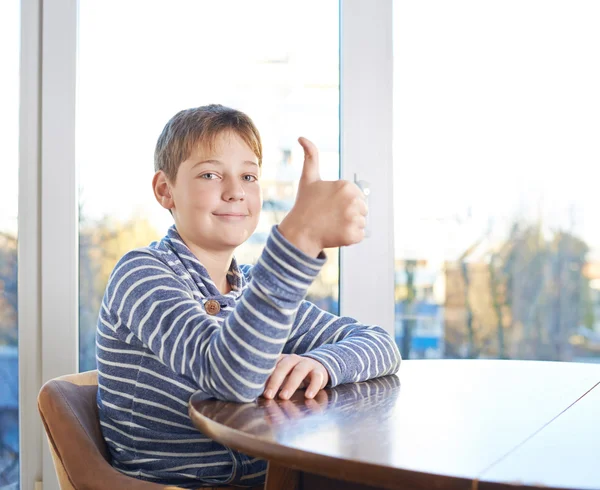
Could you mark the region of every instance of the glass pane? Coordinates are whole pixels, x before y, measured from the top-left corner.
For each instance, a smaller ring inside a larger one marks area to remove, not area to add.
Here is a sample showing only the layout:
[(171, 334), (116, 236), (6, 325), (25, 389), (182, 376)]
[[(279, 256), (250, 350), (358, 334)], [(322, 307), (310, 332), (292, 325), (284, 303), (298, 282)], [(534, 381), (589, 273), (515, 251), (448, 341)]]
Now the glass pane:
[(600, 55), (600, 4), (593, 1), (570, 2), (510, 1), (494, 3), (462, 0), (454, 2), (394, 2), (395, 121), (394, 136), (395, 151), (396, 321), (397, 340), (405, 357), (549, 359), (568, 361), (600, 361), (600, 195), (597, 182), (600, 124), (600, 66), (594, 62)]
[(19, 79), (20, 33), (20, 2), (16, 0), (0, 2), (0, 65), (2, 69), (0, 80), (0, 131), (2, 137), (2, 157), (1, 172), (2, 192), (0, 192), (0, 449), (0, 488), (18, 489), (19, 485), (18, 367), (17, 328), (17, 238), (18, 178)]
[[(337, 0), (312, 0), (299, 4), (274, 0), (180, 1), (80, 1), (79, 24), (77, 159), (80, 177), (80, 370), (95, 368), (94, 335), (99, 307), (109, 273), (118, 259), (127, 251), (162, 237), (172, 222), (171, 216), (155, 200), (151, 189), (154, 145), (165, 123), (179, 110), (218, 102), (244, 111), (254, 120), (263, 138), (264, 154), (262, 180), (264, 206), (257, 232), (236, 253), (239, 263), (253, 263), (260, 254), (271, 226), (281, 220), (293, 203), (303, 160), (302, 150), (296, 140), (301, 134), (313, 140), (320, 149), (322, 178), (335, 179), (339, 177), (339, 8)], [(338, 313), (338, 251), (329, 250), (327, 264), (309, 292), (309, 298), (323, 308)], [(136, 35), (131, 37), (131, 25), (135, 25)]]

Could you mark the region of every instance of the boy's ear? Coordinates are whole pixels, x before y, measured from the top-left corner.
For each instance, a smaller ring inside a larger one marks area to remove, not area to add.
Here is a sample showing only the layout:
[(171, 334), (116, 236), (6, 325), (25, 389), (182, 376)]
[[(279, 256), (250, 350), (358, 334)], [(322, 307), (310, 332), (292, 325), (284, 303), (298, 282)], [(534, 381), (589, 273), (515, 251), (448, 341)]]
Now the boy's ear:
[(155, 173), (152, 183), (155, 197), (159, 204), (166, 209), (171, 210), (174, 206), (174, 201), (171, 192), (170, 186), (167, 178), (164, 172), (162, 170)]

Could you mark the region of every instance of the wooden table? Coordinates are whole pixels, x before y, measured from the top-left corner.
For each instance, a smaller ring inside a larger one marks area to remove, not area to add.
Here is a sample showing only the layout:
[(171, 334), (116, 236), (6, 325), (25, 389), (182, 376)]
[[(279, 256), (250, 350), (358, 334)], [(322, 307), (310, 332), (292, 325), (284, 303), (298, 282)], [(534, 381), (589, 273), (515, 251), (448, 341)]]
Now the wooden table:
[(191, 397), (189, 413), (196, 427), (211, 438), (232, 448), (269, 461), (267, 490), (283, 488), (278, 480), (282, 474), (298, 488), (334, 490), (341, 487), (348, 490), (378, 488), (395, 489), (486, 489), (532, 487), (600, 489), (600, 365), (527, 361), (465, 360), (416, 360), (403, 362), (399, 375), (339, 387), (321, 392), (316, 400), (306, 401), (300, 391), (289, 401), (260, 399), (247, 405), (203, 399), (199, 393)]

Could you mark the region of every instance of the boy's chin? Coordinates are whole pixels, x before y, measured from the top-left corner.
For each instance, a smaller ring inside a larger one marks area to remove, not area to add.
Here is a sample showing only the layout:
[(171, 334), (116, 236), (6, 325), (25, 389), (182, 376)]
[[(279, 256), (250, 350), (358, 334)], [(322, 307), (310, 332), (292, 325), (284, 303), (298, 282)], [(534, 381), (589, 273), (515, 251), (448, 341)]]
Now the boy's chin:
[(222, 248), (227, 249), (234, 249), (240, 246), (247, 241), (250, 237), (252, 233), (244, 232), (246, 233), (241, 232), (239, 233), (225, 233), (219, 237), (218, 243)]

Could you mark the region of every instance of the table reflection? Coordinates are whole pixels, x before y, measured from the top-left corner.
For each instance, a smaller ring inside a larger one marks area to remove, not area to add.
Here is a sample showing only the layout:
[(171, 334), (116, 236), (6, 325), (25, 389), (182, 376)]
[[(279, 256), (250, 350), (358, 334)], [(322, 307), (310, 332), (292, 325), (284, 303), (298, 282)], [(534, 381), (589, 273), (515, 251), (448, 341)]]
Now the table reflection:
[(321, 390), (314, 399), (305, 399), (303, 391), (298, 391), (288, 400), (270, 400), (261, 397), (254, 402), (243, 404), (213, 400), (192, 399), (192, 403), (199, 414), (215, 422), (255, 437), (279, 442), (298, 449), (304, 449), (339, 457), (342, 453), (347, 457), (357, 455), (364, 444), (373, 445), (372, 458), (387, 459), (386, 454), (393, 453), (394, 437), (382, 423), (391, 416), (400, 392), (400, 379), (396, 376), (387, 376), (359, 383), (344, 384), (332, 389)]

